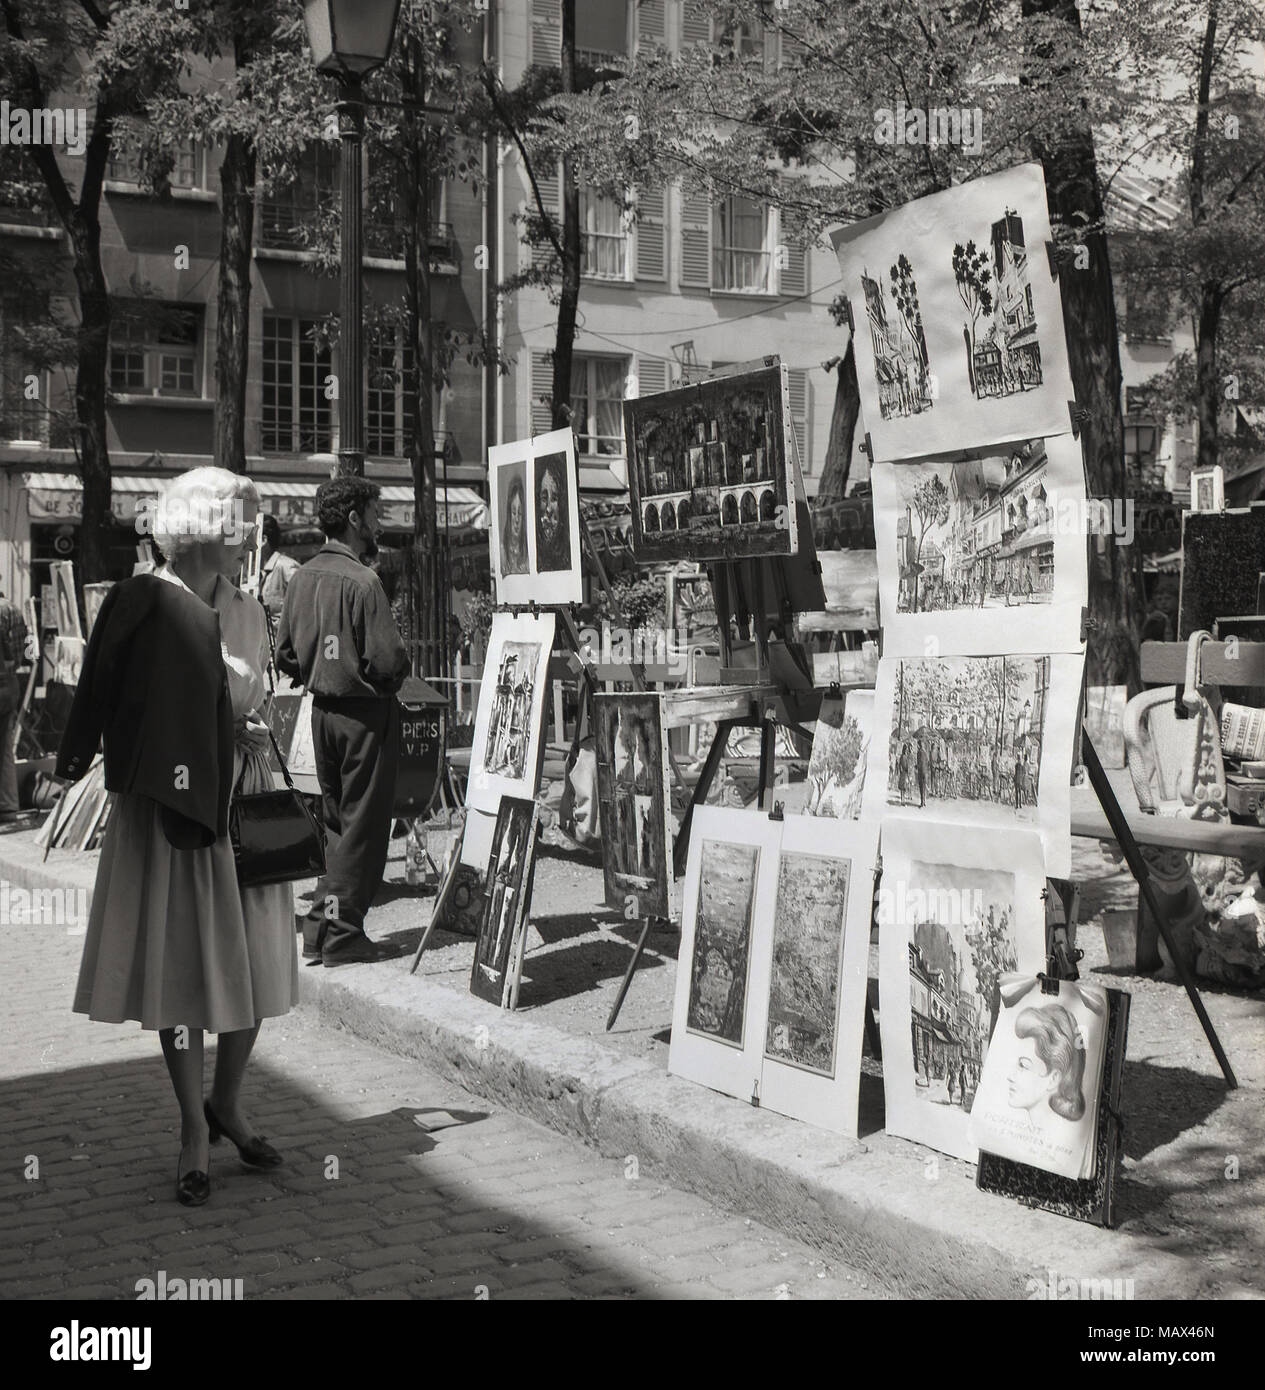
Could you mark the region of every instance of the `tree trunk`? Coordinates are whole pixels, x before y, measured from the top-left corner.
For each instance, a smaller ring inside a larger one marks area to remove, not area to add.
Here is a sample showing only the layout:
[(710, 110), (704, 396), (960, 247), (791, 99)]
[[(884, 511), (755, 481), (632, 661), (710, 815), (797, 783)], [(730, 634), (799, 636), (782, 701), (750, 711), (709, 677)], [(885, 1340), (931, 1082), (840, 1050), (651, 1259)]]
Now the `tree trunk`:
[(1221, 384), (1217, 367), (1217, 340), (1224, 295), (1216, 281), (1204, 283), (1201, 290), (1197, 329), (1196, 357), (1197, 377), (1198, 469), (1214, 467), (1218, 460), (1218, 435), (1221, 400)]
[(860, 398), (853, 346), (850, 340), (845, 355), (836, 363), (837, 385), (824, 464), (817, 496), (820, 502), (835, 502), (844, 498), (849, 480), (856, 426), (860, 411)]
[[(1080, 429), (1089, 494), (1109, 500), (1129, 496), (1124, 464), (1121, 369), (1111, 270), (1105, 233), (1098, 231), (1081, 237), (1088, 261), (1082, 268), (1066, 255), (1061, 258), (1059, 280), (1073, 387), (1082, 422)], [(1140, 546), (1126, 547), (1111, 535), (1093, 538), (1090, 548), (1089, 595), (1093, 625), (1088, 634), (1089, 684), (1125, 684), (1131, 696), (1141, 689), (1138, 643), (1143, 605)], [(1090, 125), (1086, 119), (1071, 127), (1057, 144), (1047, 145), (1038, 135), (1033, 144), (1044, 165), (1051, 216), (1065, 226), (1102, 226), (1103, 210)], [(1024, 15), (1045, 14), (1060, 18), (1080, 32), (1079, 15), (1073, 0), (1023, 0)], [(1034, 246), (1028, 273), (1036, 275), (1042, 270), (1040, 251)]]
[[(567, 156), (562, 167), (563, 209), (561, 287), (553, 367), (552, 407), (554, 428), (564, 428), (571, 423), (572, 365), (581, 281), (581, 264), (579, 222), (579, 191), (573, 161)], [(562, 0), (561, 84), (563, 93), (575, 91), (575, 0)]]
[(78, 452), (83, 487), (82, 518), (79, 531), (80, 583), (102, 582), (108, 578), (108, 535), (113, 523), (111, 507), (111, 468), (107, 444), (106, 391), (111, 313), (109, 296), (100, 257), (100, 228), (96, 210), (79, 206), (67, 227), (74, 260), (74, 271), (80, 307), (80, 321), (77, 333), (77, 361), (75, 399), (79, 447)]
[(216, 404), (214, 434), (214, 458), (218, 466), (243, 474), (246, 470), (245, 419), (249, 356), (249, 320), (255, 199), (256, 153), (252, 140), (236, 132), (227, 138), (221, 170), (221, 231), (217, 301), (216, 356)]

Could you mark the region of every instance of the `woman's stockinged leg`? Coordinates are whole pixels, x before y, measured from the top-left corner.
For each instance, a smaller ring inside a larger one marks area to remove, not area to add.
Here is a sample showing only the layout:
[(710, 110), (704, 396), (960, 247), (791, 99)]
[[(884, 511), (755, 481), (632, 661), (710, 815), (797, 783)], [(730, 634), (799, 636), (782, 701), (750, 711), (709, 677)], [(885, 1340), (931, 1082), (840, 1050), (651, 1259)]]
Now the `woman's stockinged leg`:
[(240, 1137), (250, 1137), (254, 1132), (241, 1110), (240, 1091), (246, 1068), (262, 1022), (258, 1020), (253, 1028), (219, 1034), (213, 1084), (210, 1096), (210, 1105), (217, 1119), (232, 1133)]
[(209, 1163), (209, 1140), (208, 1127), (202, 1107), (203, 1061), (204, 1045), (202, 1028), (180, 1028), (159, 1029), (159, 1039), (181, 1113), (181, 1173), (196, 1171), (207, 1172)]

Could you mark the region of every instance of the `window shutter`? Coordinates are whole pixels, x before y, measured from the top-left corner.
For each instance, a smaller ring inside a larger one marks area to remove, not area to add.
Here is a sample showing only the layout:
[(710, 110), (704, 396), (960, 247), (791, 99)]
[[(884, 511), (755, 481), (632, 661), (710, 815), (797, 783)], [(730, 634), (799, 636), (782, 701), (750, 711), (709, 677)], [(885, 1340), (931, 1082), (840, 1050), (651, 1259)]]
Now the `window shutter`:
[(662, 186), (651, 186), (637, 191), (635, 279), (664, 281), (667, 273), (666, 256), (665, 191)]
[(780, 66), (781, 42), (781, 35), (778, 29), (773, 25), (767, 25), (764, 30), (763, 36), (764, 52), (764, 67), (766, 72), (776, 71)]
[(638, 48), (647, 48), (657, 44), (663, 46), (666, 42), (666, 0), (642, 0), (635, 8)]
[(532, 0), (530, 56), (532, 64), (556, 67), (560, 65), (561, 24), (561, 9), (559, 0)]
[(807, 273), (807, 249), (801, 242), (780, 242), (785, 248), (785, 261), (779, 273), (779, 293), (784, 296), (803, 296), (808, 292)]
[(551, 354), (534, 350), (531, 355), (531, 390), (530, 417), (531, 431), (533, 435), (549, 432), (552, 428), (552, 402), (553, 364)]
[(681, 42), (683, 48), (698, 43), (710, 45), (712, 41), (712, 29), (710, 16), (701, 0), (686, 0), (682, 22)]
[(709, 288), (711, 283), (711, 235), (712, 213), (710, 197), (706, 191), (686, 193), (683, 189), (682, 195), (681, 253), (680, 282), (682, 286)]
[(639, 396), (643, 397), (659, 393), (668, 389), (668, 365), (665, 360), (643, 356), (637, 359), (637, 371), (639, 386)]
[[(555, 232), (561, 241), (561, 190), (560, 165), (556, 164), (549, 171), (537, 170), (537, 180), (542, 202), (553, 220)], [(548, 264), (553, 254), (552, 247), (547, 241), (531, 247), (532, 263), (536, 266)], [(540, 213), (529, 186), (528, 195), (528, 207), (530, 212)]]
[(809, 436), (809, 391), (808, 374), (805, 369), (788, 369), (788, 390), (791, 419), (791, 424), (798, 445), (801, 467), (804, 472), (808, 471), (810, 462), (808, 450)]

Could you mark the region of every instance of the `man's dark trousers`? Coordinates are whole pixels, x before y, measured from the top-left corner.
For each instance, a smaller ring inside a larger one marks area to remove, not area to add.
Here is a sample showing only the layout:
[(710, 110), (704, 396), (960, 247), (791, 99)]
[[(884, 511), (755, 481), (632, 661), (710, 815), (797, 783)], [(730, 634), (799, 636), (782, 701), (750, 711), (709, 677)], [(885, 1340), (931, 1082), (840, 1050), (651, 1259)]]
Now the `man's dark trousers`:
[(316, 697), (313, 702), (312, 728), (317, 776), (321, 787), (327, 840), (325, 874), (317, 883), (304, 927), (305, 947), (330, 954), (364, 937), (364, 919), (373, 897), (381, 884), (387, 857), (399, 757), (400, 711), (397, 699)]

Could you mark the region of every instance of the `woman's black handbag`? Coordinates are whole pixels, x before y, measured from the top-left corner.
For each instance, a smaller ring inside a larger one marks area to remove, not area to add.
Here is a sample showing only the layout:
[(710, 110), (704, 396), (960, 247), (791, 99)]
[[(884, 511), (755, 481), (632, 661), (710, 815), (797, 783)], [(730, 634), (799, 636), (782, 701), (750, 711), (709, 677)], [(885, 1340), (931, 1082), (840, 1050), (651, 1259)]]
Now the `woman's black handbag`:
[(239, 795), (235, 791), (229, 807), (229, 836), (235, 859), (239, 886), (244, 888), (289, 882), (322, 875), (326, 869), (325, 831), (295, 787), (270, 726), (269, 735), (287, 788)]

